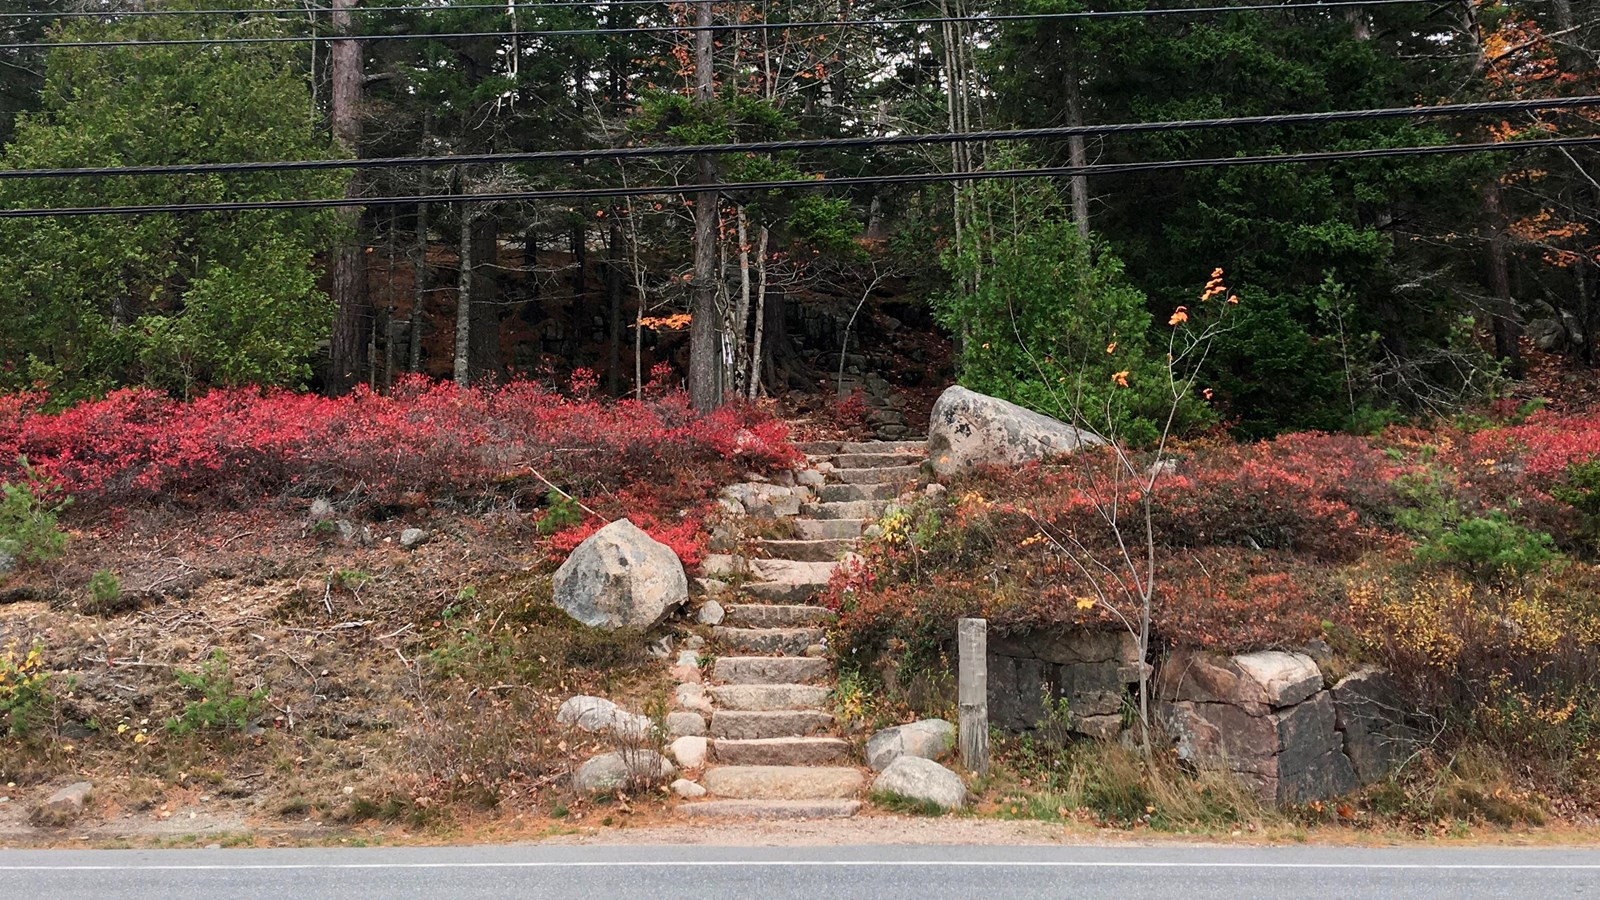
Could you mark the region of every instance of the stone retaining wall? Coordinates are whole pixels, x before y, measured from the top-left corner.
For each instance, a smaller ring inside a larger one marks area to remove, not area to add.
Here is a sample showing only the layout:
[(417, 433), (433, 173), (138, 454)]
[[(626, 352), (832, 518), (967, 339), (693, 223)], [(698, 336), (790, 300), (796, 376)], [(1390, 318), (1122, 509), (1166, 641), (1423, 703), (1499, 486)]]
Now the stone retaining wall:
[[(1329, 686), (1315, 660), (1304, 654), (1271, 650), (1228, 657), (1182, 650), (1161, 662), (1151, 681), (1155, 716), (1182, 760), (1195, 767), (1231, 772), (1271, 804), (1300, 803), (1336, 796), (1382, 778), (1413, 751), (1419, 737), (1392, 678), (1380, 670), (1362, 669)], [(1047, 703), (1066, 702), (1070, 731), (1099, 738), (1116, 738), (1122, 733), (1125, 712), (1136, 699), (1138, 656), (1134, 639), (1124, 631), (1066, 630), (990, 635), (988, 665), (990, 724), (1013, 734), (1034, 731), (1053, 718)]]

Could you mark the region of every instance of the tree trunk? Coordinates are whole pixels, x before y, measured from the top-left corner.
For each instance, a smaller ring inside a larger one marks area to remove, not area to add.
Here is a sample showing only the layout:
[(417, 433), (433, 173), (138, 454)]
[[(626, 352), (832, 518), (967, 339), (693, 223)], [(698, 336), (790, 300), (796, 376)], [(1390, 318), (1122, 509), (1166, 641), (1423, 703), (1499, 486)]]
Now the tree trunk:
[(605, 285), (607, 300), (607, 326), (608, 330), (607, 357), (607, 387), (609, 395), (614, 398), (622, 396), (621, 359), (621, 347), (623, 336), (622, 305), (623, 301), (624, 265), (621, 245), (623, 240), (622, 229), (617, 217), (613, 213), (607, 235), (607, 262), (605, 274)]
[(573, 366), (578, 365), (584, 335), (590, 326), (587, 314), (587, 233), (584, 221), (578, 220), (572, 223), (569, 233), (569, 249), (574, 268), (570, 276), (567, 330), (566, 341), (568, 363)]
[[(693, 407), (703, 412), (716, 408), (722, 401), (721, 353), (715, 278), (718, 204), (716, 161), (709, 153), (696, 157), (697, 181), (705, 188), (694, 193), (694, 281), (692, 285), (688, 390)], [(697, 89), (694, 102), (701, 107), (710, 107), (714, 94), (712, 11), (711, 0), (697, 0), (695, 51)]]
[(497, 381), (501, 372), (499, 312), (496, 271), (498, 252), (498, 220), (496, 216), (485, 214), (474, 218), (471, 231), (473, 244), (471, 256), (474, 268), (471, 286), (471, 323), (469, 331), (469, 381), (473, 384)]
[(769, 243), (769, 229), (763, 225), (759, 231), (758, 245), (756, 254), (757, 266), (757, 295), (754, 313), (754, 334), (751, 341), (747, 388), (747, 398), (753, 400), (759, 395), (761, 383), (763, 344), (765, 326), (768, 286), (767, 254)]
[(1509, 374), (1513, 377), (1522, 376), (1522, 362), (1519, 343), (1521, 333), (1510, 285), (1506, 224), (1501, 202), (1500, 186), (1498, 180), (1492, 180), (1484, 187), (1482, 207), (1485, 225), (1489, 232), (1487, 262), (1492, 305), (1491, 316), (1496, 358), (1506, 362)]
[(416, 223), (416, 242), (413, 261), (413, 294), (410, 321), (408, 372), (419, 373), (422, 367), (422, 343), (424, 327), (424, 316), (428, 287), (428, 270), (427, 251), (429, 243), (429, 204), (423, 203), (418, 205)]
[[(349, 391), (367, 368), (367, 342), (373, 319), (367, 295), (365, 258), (361, 232), (362, 208), (353, 205), (338, 211), (344, 229), (332, 261), (331, 288), (337, 311), (331, 339), (327, 387), (330, 394), (339, 395)], [(359, 114), (364, 78), (361, 44), (355, 39), (333, 41), (331, 53), (331, 129), (334, 142), (344, 153), (354, 157), (360, 150), (361, 126)], [(331, 24), (340, 34), (351, 34), (353, 0), (333, 0)], [(352, 173), (346, 188), (347, 198), (358, 198), (361, 193), (360, 177)]]
[(462, 389), (470, 384), (470, 348), (471, 310), (473, 290), (474, 251), (472, 217), (467, 203), (462, 203), (459, 227), (459, 253), (455, 339), (453, 376), (455, 384)]
[[(1086, 175), (1073, 175), (1070, 180), (1070, 190), (1074, 221), (1080, 238), (1087, 248), (1090, 236), (1088, 180)], [(1069, 126), (1081, 127), (1084, 123), (1079, 80), (1076, 46), (1069, 55), (1065, 83)], [(1087, 167), (1087, 157), (1084, 137), (1080, 134), (1071, 134), (1068, 138), (1069, 165), (1074, 168)]]

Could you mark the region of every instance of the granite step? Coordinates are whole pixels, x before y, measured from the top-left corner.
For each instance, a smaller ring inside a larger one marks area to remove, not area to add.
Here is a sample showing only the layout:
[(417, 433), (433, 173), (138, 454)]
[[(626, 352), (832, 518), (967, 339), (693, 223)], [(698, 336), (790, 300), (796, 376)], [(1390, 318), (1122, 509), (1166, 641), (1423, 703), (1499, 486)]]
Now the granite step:
[(712, 716), (710, 731), (712, 739), (745, 740), (821, 736), (835, 723), (832, 714), (818, 710), (777, 710), (759, 711), (737, 710), (716, 710)]
[(855, 800), (835, 800), (798, 801), (784, 800), (716, 800), (682, 804), (679, 809), (690, 817), (709, 819), (798, 820), (853, 817), (859, 810), (862, 802)]
[(822, 562), (784, 559), (754, 559), (749, 561), (749, 566), (752, 576), (760, 581), (796, 584), (826, 585), (830, 579), (837, 564), (831, 561)]
[(710, 689), (711, 696), (719, 710), (750, 710), (757, 711), (816, 708), (826, 704), (831, 690), (824, 686), (793, 684), (738, 684), (714, 686)]
[(859, 538), (863, 529), (868, 522), (866, 519), (839, 518), (829, 519), (794, 518), (792, 522), (797, 538), (810, 540), (848, 539), (853, 540)]
[(721, 739), (711, 741), (711, 753), (717, 763), (724, 765), (810, 766), (820, 766), (852, 763), (852, 746), (842, 738), (828, 736), (751, 739)]
[(808, 647), (822, 642), (825, 635), (824, 629), (815, 627), (787, 628), (743, 628), (719, 626), (712, 629), (712, 638), (722, 648), (747, 655), (764, 654), (791, 656), (801, 656)]
[(873, 454), (902, 453), (927, 455), (927, 443), (925, 439), (912, 441), (903, 440), (897, 441), (844, 442), (837, 445), (836, 453), (849, 454)]
[(802, 512), (809, 517), (819, 519), (862, 519), (875, 521), (882, 516), (890, 504), (886, 499), (885, 500), (810, 503), (802, 507)]
[(850, 538), (828, 538), (791, 540), (783, 539), (759, 539), (754, 545), (758, 555), (763, 557), (815, 562), (833, 562), (854, 548), (856, 541)]
[(924, 457), (909, 453), (842, 453), (835, 456), (831, 460), (836, 469), (872, 469), (898, 467), (906, 465), (919, 465)]
[(824, 607), (809, 605), (761, 604), (736, 604), (726, 607), (723, 625), (734, 628), (790, 628), (820, 625), (830, 623), (836, 616), (832, 611)]
[(713, 680), (726, 684), (805, 684), (825, 680), (831, 673), (831, 662), (825, 658), (750, 656), (722, 656), (713, 661), (711, 675)]
[(819, 501), (826, 503), (864, 501), (890, 500), (901, 494), (901, 488), (898, 484), (886, 483), (850, 483), (825, 485), (818, 489), (817, 496)]
[(917, 465), (901, 465), (880, 468), (837, 469), (828, 477), (837, 482), (847, 484), (888, 483), (902, 483), (917, 480), (921, 474), (921, 467)]
[(863, 789), (865, 778), (857, 768), (809, 766), (728, 766), (712, 767), (703, 774), (700, 784), (714, 797), (730, 799), (786, 800), (852, 799)]
[(805, 604), (814, 599), (825, 585), (814, 583), (767, 582), (745, 583), (738, 590), (748, 598), (762, 603), (773, 604)]
[(835, 441), (808, 441), (806, 442), (796, 442), (795, 447), (802, 452), (810, 456), (829, 456), (839, 452), (843, 442)]

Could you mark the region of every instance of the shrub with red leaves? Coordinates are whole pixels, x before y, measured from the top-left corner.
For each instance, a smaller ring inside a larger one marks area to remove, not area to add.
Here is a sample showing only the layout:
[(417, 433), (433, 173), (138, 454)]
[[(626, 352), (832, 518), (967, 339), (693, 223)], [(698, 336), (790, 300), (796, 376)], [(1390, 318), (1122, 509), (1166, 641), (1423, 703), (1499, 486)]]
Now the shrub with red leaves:
[(548, 489), (541, 477), (576, 495), (614, 493), (628, 487), (675, 499), (705, 498), (707, 489), (731, 480), (740, 470), (782, 468), (803, 459), (788, 440), (787, 425), (750, 404), (730, 404), (704, 416), (694, 411), (682, 391), (659, 392), (644, 400), (601, 401), (586, 395), (564, 396), (532, 383), (465, 389), (412, 376), (385, 395), (362, 389), (338, 399), (273, 390), (223, 389), (186, 402), (146, 389), (128, 389), (54, 413), (41, 412), (46, 397), (36, 394), (0, 397), (0, 481), (16, 476), (16, 457), (25, 455), (39, 475), (86, 503), (125, 503), (158, 498), (196, 504), (249, 502), (275, 492), (360, 491), (380, 501), (408, 494), (468, 497), (523, 490), (542, 496)]

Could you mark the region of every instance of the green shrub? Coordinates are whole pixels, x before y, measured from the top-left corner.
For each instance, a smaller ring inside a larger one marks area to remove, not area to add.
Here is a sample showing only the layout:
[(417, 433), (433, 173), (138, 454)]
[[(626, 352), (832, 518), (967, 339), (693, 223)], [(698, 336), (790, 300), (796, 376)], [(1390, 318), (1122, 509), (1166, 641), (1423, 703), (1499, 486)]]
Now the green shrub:
[(188, 702), (180, 715), (166, 721), (165, 728), (174, 735), (186, 735), (204, 729), (243, 730), (260, 714), (269, 691), (262, 686), (245, 693), (236, 691), (235, 682), (227, 656), (218, 648), (201, 666), (198, 672), (176, 670), (175, 676), (179, 684), (188, 691), (201, 695), (199, 699)]
[(1584, 462), (1570, 464), (1566, 469), (1564, 482), (1551, 487), (1551, 494), (1558, 500), (1573, 507), (1583, 519), (1583, 535), (1600, 550), (1600, 456)]
[(121, 585), (117, 577), (107, 569), (100, 569), (95, 572), (90, 581), (88, 586), (90, 597), (94, 604), (96, 609), (106, 609), (115, 605), (121, 596)]
[(43, 562), (59, 557), (64, 552), (65, 536), (58, 525), (57, 514), (70, 503), (70, 498), (52, 501), (53, 489), (36, 480), (26, 458), (19, 457), (18, 462), (25, 478), (17, 482), (0, 484), (0, 552), (24, 561)]
[(1503, 511), (1492, 511), (1487, 516), (1462, 519), (1455, 527), (1420, 545), (1415, 553), (1419, 562), (1459, 567), (1478, 577), (1507, 572), (1525, 576), (1539, 570), (1559, 557), (1550, 534), (1533, 531), (1511, 520)]
[(16, 738), (24, 738), (34, 733), (51, 718), (56, 699), (48, 689), (49, 673), (44, 670), (41, 646), (34, 644), (27, 653), (19, 657), (13, 646), (0, 653), (0, 735)]

